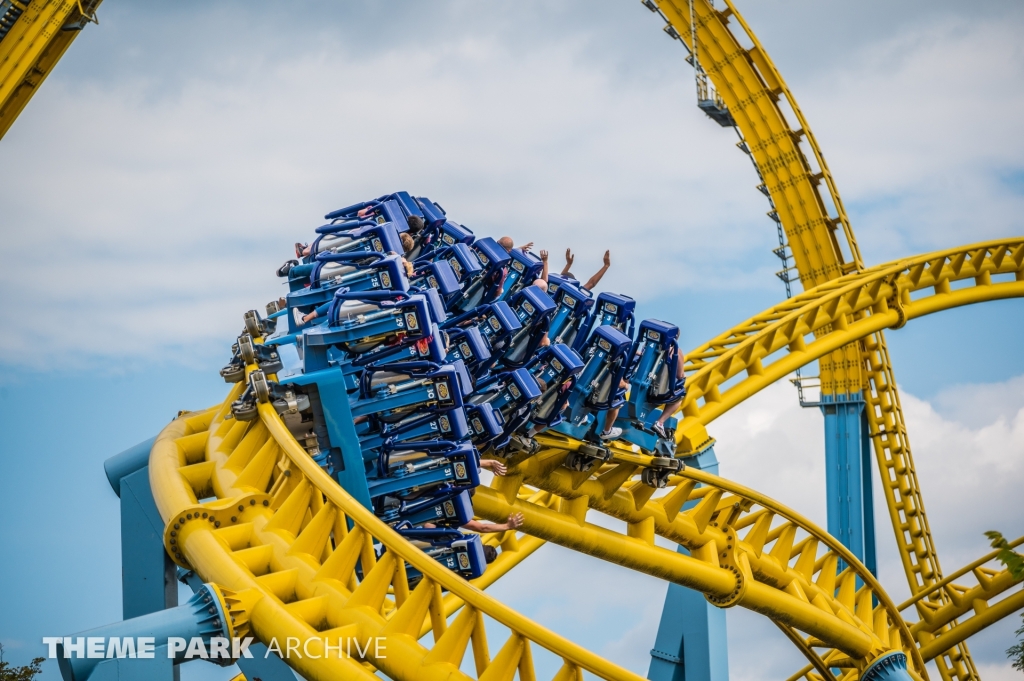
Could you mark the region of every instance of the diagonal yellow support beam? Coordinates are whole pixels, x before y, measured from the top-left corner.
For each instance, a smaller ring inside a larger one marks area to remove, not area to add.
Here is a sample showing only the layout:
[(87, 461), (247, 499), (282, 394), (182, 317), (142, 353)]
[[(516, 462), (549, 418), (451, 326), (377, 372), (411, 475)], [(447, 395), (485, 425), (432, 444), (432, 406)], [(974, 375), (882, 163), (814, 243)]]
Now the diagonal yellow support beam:
[(70, 45), (87, 23), (96, 21), (96, 10), (102, 0), (13, 0), (18, 11), (10, 30), (0, 41), (0, 140), (4, 136), (15, 120)]

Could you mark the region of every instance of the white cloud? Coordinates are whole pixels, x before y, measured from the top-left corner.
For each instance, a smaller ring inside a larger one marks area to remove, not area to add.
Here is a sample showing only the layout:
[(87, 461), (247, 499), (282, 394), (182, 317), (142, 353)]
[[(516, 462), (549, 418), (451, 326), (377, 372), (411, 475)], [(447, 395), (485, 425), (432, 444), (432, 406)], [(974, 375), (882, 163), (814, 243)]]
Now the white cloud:
[(866, 42), (835, 72), (819, 73), (801, 88), (801, 103), (818, 136), (855, 222), (854, 226), (867, 259), (890, 258), (892, 253), (909, 253), (1022, 233), (1021, 211), (1024, 207), (1023, 138), (1016, 123), (1024, 114), (1024, 91), (1018, 85), (1024, 77), (1024, 52), (1017, 41), (1018, 21), (949, 17), (923, 22), (885, 40)]
[[(271, 271), (288, 256), (292, 241), (308, 238), (324, 211), (401, 187), (433, 197), (480, 234), (508, 233), (560, 254), (569, 245), (578, 250), (577, 275), (597, 268), (602, 250), (612, 248), (614, 264), (603, 285), (643, 300), (684, 291), (749, 290), (771, 286), (773, 228), (747, 158), (732, 148), (733, 133), (711, 123), (693, 105), (691, 73), (679, 46), (658, 33), (647, 11), (609, 12), (588, 17), (526, 8), (514, 17), (500, 7), (468, 9), (452, 4), (429, 19), (438, 30), (419, 30), (417, 10), (393, 26), (401, 40), (379, 41), (364, 33), (379, 17), (347, 17), (329, 28), (246, 15), (248, 38), (229, 39), (239, 14), (208, 7), (190, 18), (206, 26), (183, 46), (179, 22), (163, 25), (129, 9), (112, 13), (105, 53), (119, 56), (106, 75), (52, 76), (0, 146), (0, 180), (6, 193), (0, 250), (3, 314), (19, 321), (0, 332), (0, 346), (15, 363), (43, 364), (68, 355), (195, 360), (231, 339), (242, 311), (265, 304), (281, 290)], [(1024, 139), (1014, 122), (1024, 114), (1024, 93), (1011, 86), (1024, 68), (1014, 24), (943, 19), (855, 45), (851, 57), (825, 72), (795, 68), (795, 87), (848, 201), (862, 218), (855, 226), (870, 261), (1019, 230), (1020, 192), (994, 179), (1018, 166)], [(88, 133), (53, 136), (55, 130), (76, 131), (88, 120)], [(180, 62), (160, 62), (162, 52), (179, 55)]]

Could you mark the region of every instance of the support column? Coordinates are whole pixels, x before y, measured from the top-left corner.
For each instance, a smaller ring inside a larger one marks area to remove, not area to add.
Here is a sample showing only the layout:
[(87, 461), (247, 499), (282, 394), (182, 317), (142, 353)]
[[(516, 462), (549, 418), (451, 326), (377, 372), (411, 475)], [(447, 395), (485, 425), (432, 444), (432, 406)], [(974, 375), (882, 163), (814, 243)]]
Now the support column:
[[(648, 674), (650, 681), (728, 681), (728, 654), (725, 610), (716, 607), (709, 603), (702, 593), (676, 584), (669, 584), (654, 648), (650, 651), (652, 659)], [(685, 465), (717, 475), (719, 464), (712, 447), (684, 460)], [(689, 552), (681, 546), (677, 550), (685, 556)], [(692, 507), (692, 502), (683, 508)]]
[[(116, 494), (120, 497), (123, 620), (127, 620), (178, 606), (176, 574), (176, 566), (166, 553), (163, 544), (163, 523), (155, 504), (148, 477), (148, 457), (155, 437), (137, 445), (107, 460), (104, 465), (108, 480)], [(96, 672), (97, 680), (110, 675), (114, 678), (160, 681), (178, 681), (180, 674), (178, 668), (167, 661), (165, 655), (153, 659), (127, 660), (106, 666)]]
[(822, 394), (820, 406), (825, 420), (826, 492), (827, 496), (827, 531), (846, 546), (874, 574), (876, 569), (871, 467), (871, 448), (863, 394)]

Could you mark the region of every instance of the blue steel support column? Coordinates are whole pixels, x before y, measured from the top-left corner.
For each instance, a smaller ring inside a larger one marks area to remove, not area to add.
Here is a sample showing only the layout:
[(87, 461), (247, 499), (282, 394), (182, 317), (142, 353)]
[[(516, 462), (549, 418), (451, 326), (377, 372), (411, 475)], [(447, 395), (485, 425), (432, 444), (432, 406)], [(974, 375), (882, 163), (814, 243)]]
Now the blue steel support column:
[(164, 526), (153, 499), (149, 482), (148, 466), (121, 479), (121, 538), (123, 618), (128, 619), (155, 612), (178, 605), (176, 574), (176, 566), (166, 553), (163, 543)]
[(825, 421), (826, 488), (829, 533), (838, 539), (874, 574), (875, 570), (875, 551), (870, 442), (863, 394), (822, 395), (821, 408)]
[[(120, 498), (121, 516), (122, 590), (123, 619), (127, 620), (178, 606), (176, 574), (176, 566), (164, 550), (163, 541), (164, 526), (152, 495), (148, 474), (148, 456), (155, 438), (137, 445), (107, 460), (103, 465), (111, 486)], [(180, 674), (177, 667), (158, 660), (141, 660), (130, 663), (140, 667), (141, 678), (157, 681), (178, 681)], [(105, 668), (101, 674), (115, 673)], [(128, 673), (122, 669), (119, 673)]]
[[(728, 681), (728, 655), (725, 611), (710, 604), (701, 593), (675, 584), (669, 584), (655, 645), (651, 652), (652, 659), (648, 675), (650, 681)], [(712, 447), (684, 461), (685, 465), (718, 475), (718, 462)], [(678, 552), (688, 555), (687, 549), (679, 547)]]

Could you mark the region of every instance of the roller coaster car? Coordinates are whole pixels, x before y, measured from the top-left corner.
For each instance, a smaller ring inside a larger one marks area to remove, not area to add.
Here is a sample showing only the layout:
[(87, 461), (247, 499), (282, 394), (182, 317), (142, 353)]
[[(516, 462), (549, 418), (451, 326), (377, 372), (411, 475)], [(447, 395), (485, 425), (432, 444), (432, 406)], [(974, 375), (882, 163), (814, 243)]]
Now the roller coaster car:
[(538, 385), (545, 386), (528, 419), (533, 423), (548, 427), (561, 423), (563, 409), (566, 405), (577, 378), (585, 365), (580, 355), (565, 344), (558, 343), (545, 348), (525, 367), (538, 381)]
[(372, 419), (356, 427), (364, 458), (375, 457), (377, 452), (389, 442), (393, 444), (437, 440), (460, 441), (468, 438), (470, 434), (466, 412), (462, 406), (441, 412), (415, 413), (397, 421), (380, 421)]
[(537, 286), (529, 286), (516, 293), (508, 303), (522, 327), (512, 335), (508, 343), (508, 347), (499, 361), (500, 366), (507, 369), (522, 367), (531, 359), (548, 331), (551, 318), (556, 310), (555, 305), (549, 296)]
[[(325, 219), (334, 221), (358, 218), (358, 212), (369, 209), (368, 214), (375, 217), (380, 217), (384, 221), (388, 221), (387, 217), (418, 215), (422, 217), (423, 213), (418, 202), (407, 192), (401, 191), (379, 197), (375, 199), (354, 204), (331, 212), (325, 215)], [(386, 210), (384, 204), (389, 204)], [(406, 224), (403, 218), (401, 224)]]
[(350, 253), (355, 252), (404, 253), (399, 234), (407, 228), (404, 218), (400, 223), (386, 222), (379, 224), (372, 220), (362, 220), (352, 223), (339, 223), (320, 226), (315, 230), (319, 235), (310, 247), (310, 255), (314, 256), (326, 253)]
[(604, 326), (612, 326), (632, 339), (634, 323), (635, 300), (627, 296), (605, 292), (598, 295), (591, 318), (590, 324), (585, 333), (579, 334), (573, 347), (578, 351), (586, 344), (588, 336), (592, 329)]
[(507, 267), (507, 271), (496, 298), (502, 300), (507, 300), (514, 294), (526, 287), (532, 285), (542, 272), (543, 264), (539, 258), (530, 253), (515, 248), (509, 252), (510, 262)]
[(553, 293), (549, 274), (548, 294), (555, 301), (556, 311), (552, 317), (548, 333), (551, 343), (563, 343), (573, 348), (578, 338), (585, 336), (589, 329), (591, 322), (591, 314), (594, 304), (592, 294), (567, 280), (562, 282)]
[(449, 262), (443, 260), (426, 264), (419, 267), (410, 283), (414, 287), (422, 289), (435, 289), (443, 299), (447, 299), (461, 291), (461, 284)]
[[(482, 542), (479, 536), (474, 534), (463, 534), (457, 530), (414, 528), (398, 531), (408, 539), (421, 547), (424, 552), (440, 564), (467, 579), (474, 579), (482, 575), (487, 566)], [(422, 577), (410, 568), (408, 578), (411, 589)]]
[(419, 442), (385, 446), (378, 457), (375, 466), (368, 470), (367, 480), (371, 499), (389, 497), (410, 502), (424, 500), (431, 496), (444, 495), (471, 489), (479, 485), (479, 456), (472, 444), (447, 441)]
[(566, 420), (554, 427), (558, 432), (599, 446), (602, 444), (596, 434), (602, 420), (601, 412), (622, 405), (625, 390), (620, 386), (630, 364), (630, 350), (633, 342), (617, 329), (611, 326), (600, 326), (594, 331), (581, 355), (585, 364), (577, 379), (568, 400), (568, 412)]
[[(467, 363), (476, 381), (482, 379), (509, 345), (512, 338), (522, 327), (516, 315), (507, 302), (499, 301), (495, 303), (480, 306), (471, 311), (448, 319), (441, 327), (448, 330), (454, 344), (456, 335), (464, 331), (468, 334), (470, 329), (475, 329), (486, 349), (486, 353), (480, 352), (480, 348), (470, 345), (468, 349), (475, 352), (474, 360)], [(459, 335), (460, 341), (466, 337)]]
[(449, 334), (450, 346), (447, 361), (462, 360), (476, 382), (478, 367), (483, 363), (487, 363), (491, 356), (489, 346), (477, 327), (469, 327), (454, 330)]
[(361, 376), (358, 397), (351, 404), (351, 413), (355, 416), (375, 415), (381, 422), (397, 422), (414, 412), (423, 413), (436, 413), (463, 406), (464, 397), (472, 391), (469, 376), (461, 362), (440, 366), (427, 362), (402, 362), (386, 364), (380, 367), (369, 365)]
[(471, 230), (451, 220), (446, 220), (434, 227), (427, 226), (414, 239), (416, 246), (415, 261), (418, 266), (424, 263), (433, 261), (443, 258), (448, 248), (460, 243), (470, 246), (475, 240), (475, 236)]
[(427, 338), (433, 330), (433, 316), (436, 312), (428, 294), (410, 294), (386, 291), (351, 293), (337, 291), (327, 313), (328, 324), (304, 330), (301, 336), (306, 374), (326, 368), (330, 365), (329, 349), (336, 348), (352, 357), (383, 347), (397, 345), (405, 341), (416, 341)]
[(667, 404), (677, 400), (685, 395), (685, 385), (677, 376), (678, 364), (681, 360), (678, 345), (679, 329), (674, 325), (656, 320), (644, 320), (639, 327), (636, 341), (631, 352), (633, 357), (631, 370), (630, 417), (646, 424), (654, 421), (654, 409), (659, 405)]
[(573, 278), (559, 274), (553, 273), (549, 273), (548, 278), (548, 293), (553, 299), (562, 286), (568, 283), (579, 288), (580, 282)]
[[(493, 302), (498, 299), (507, 266), (511, 259), (507, 251), (489, 236), (475, 241), (470, 249), (481, 269), (469, 273), (468, 269), (460, 275), (461, 291), (446, 300), (447, 307), (452, 313), (456, 314), (471, 310), (481, 304)], [(452, 247), (453, 251), (460, 252), (466, 247), (460, 243)], [(451, 257), (447, 260), (456, 269)]]
[(528, 413), (532, 403), (541, 397), (540, 387), (533, 375), (526, 369), (520, 368), (493, 377), (487, 386), (477, 392), (468, 399), (471, 406), (467, 409), (472, 433), (473, 442), (482, 448), (487, 445), (499, 450), (507, 446), (514, 426), (522, 422), (521, 417)]
[[(440, 497), (428, 499), (422, 503), (416, 502), (412, 503), (400, 502), (392, 497), (375, 504), (375, 512), (382, 521), (392, 524), (418, 526), (429, 523), (438, 527), (459, 528), (473, 519), (473, 507), (471, 501), (471, 492), (467, 489)], [(406, 503), (404, 512), (399, 511), (402, 503)]]

